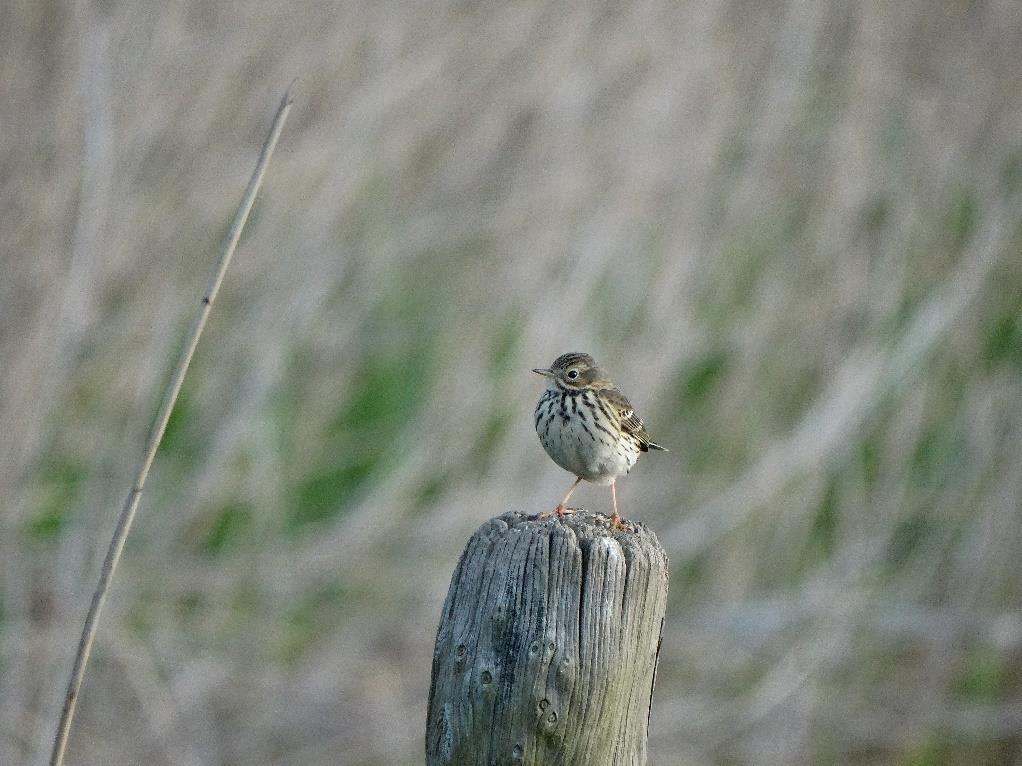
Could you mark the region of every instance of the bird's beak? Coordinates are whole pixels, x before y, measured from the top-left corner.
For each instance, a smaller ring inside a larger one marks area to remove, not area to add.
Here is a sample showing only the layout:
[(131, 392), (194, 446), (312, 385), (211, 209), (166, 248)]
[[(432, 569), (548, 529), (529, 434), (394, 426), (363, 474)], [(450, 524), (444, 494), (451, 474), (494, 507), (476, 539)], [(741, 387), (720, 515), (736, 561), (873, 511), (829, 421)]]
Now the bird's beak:
[(555, 377), (555, 373), (551, 369), (547, 368), (533, 368), (533, 372), (546, 377)]

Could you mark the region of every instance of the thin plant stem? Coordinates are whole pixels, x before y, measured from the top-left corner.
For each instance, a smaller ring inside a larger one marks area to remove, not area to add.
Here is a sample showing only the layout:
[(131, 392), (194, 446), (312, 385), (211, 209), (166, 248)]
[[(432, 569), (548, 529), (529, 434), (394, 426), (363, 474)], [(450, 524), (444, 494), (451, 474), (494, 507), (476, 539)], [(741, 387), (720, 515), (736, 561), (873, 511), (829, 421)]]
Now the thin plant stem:
[(256, 165), (230, 227), (222, 243), (220, 255), (201, 300), (199, 309), (165, 392), (146, 446), (138, 473), (126, 498), (104, 560), (99, 580), (92, 597), (79, 642), (59, 722), (56, 730), (50, 761), (51, 766), (62, 765), (81, 686), (96, 634), (101, 613), (137, 509), (145, 483), (195, 350), (251, 209), (292, 104), (293, 82), (282, 99)]

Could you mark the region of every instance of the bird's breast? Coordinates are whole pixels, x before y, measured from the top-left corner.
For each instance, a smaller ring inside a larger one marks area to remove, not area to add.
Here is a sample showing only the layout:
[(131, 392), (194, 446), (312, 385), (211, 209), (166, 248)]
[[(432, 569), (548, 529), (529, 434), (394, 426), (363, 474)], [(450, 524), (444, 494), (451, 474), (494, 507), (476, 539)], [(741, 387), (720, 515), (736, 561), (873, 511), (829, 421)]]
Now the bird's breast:
[(565, 393), (547, 390), (541, 397), (535, 410), (535, 426), (544, 449), (560, 467), (588, 481), (599, 484), (608, 484), (618, 477), (627, 473), (638, 458), (639, 448), (637, 443), (620, 432), (618, 425), (606, 417), (606, 407), (601, 408), (592, 392), (586, 391), (573, 396)]

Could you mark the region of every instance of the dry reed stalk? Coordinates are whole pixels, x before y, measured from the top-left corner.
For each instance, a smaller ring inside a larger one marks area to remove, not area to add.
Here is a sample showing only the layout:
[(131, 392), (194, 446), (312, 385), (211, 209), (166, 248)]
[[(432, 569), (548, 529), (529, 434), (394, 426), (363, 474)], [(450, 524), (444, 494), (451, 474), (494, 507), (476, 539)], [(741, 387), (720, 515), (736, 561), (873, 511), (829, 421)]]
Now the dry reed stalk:
[(265, 171), (276, 145), (293, 102), (293, 82), (287, 90), (279, 106), (255, 167), (230, 227), (222, 243), (220, 256), (201, 300), (199, 310), (164, 395), (146, 446), (139, 470), (123, 506), (103, 564), (100, 577), (92, 598), (78, 646), (60, 718), (55, 735), (50, 761), (51, 766), (61, 766), (83, 678), (97, 630), (99, 617), (135, 515), (147, 477), (213, 304), (263, 179)]

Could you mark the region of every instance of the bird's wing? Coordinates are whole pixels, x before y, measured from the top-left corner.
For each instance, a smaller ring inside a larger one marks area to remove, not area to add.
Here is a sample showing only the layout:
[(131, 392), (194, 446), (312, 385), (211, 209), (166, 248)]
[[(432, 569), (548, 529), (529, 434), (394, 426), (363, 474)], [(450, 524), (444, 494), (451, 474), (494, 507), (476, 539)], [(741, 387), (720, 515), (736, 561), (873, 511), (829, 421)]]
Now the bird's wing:
[(646, 431), (642, 420), (636, 413), (628, 400), (622, 392), (616, 388), (608, 388), (602, 392), (606, 400), (614, 410), (618, 417), (621, 429), (637, 439), (643, 451), (648, 451), (650, 448), (664, 450), (660, 445), (653, 443), (649, 435)]

